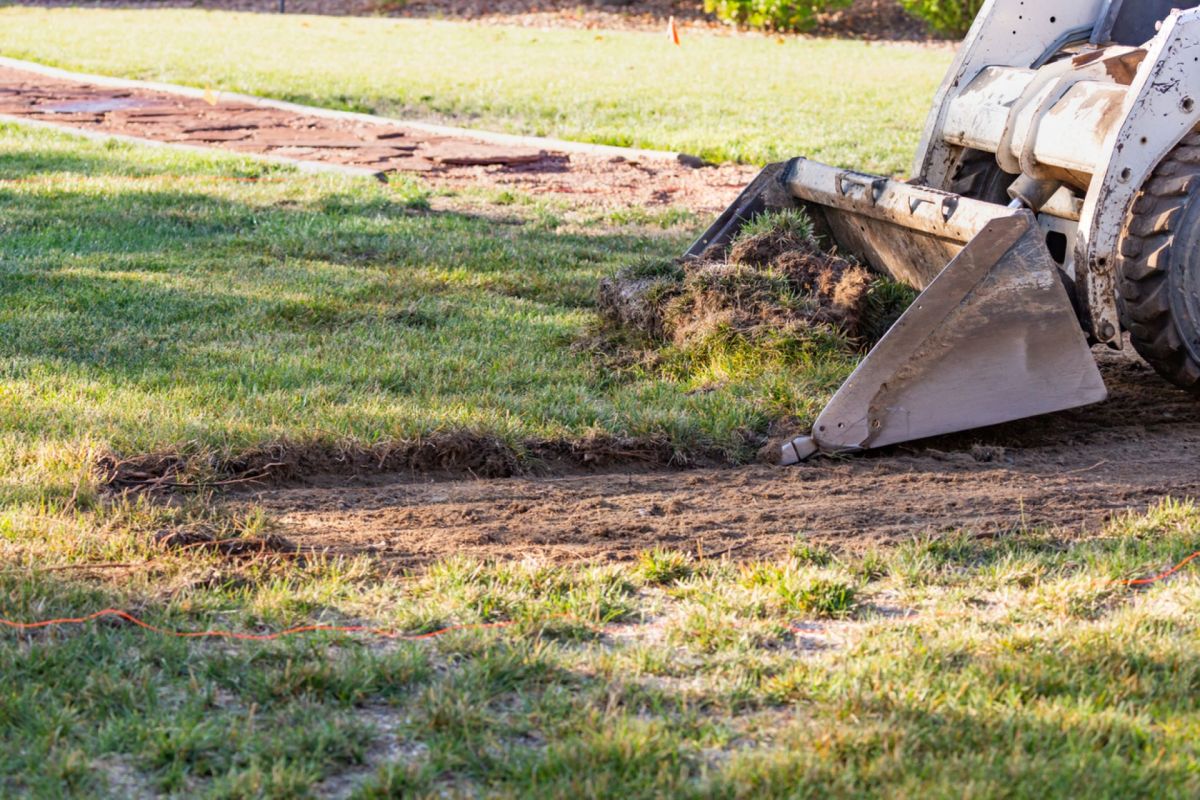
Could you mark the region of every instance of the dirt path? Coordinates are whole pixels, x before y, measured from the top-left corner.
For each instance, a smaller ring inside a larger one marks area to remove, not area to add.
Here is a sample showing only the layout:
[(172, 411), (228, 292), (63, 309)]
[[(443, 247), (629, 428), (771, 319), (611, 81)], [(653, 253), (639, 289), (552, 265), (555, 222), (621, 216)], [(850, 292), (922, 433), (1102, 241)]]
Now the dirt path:
[(556, 151), (550, 143), (543, 147), (493, 143), (462, 136), (441, 135), (404, 124), (342, 119), (257, 105), (212, 94), (206, 99), (143, 89), (119, 88), (58, 78), (0, 66), (0, 115), (98, 132), (312, 162), (362, 167), (382, 173), (416, 173), (435, 186), (492, 187), (557, 197), (576, 205), (622, 208), (681, 207), (704, 213), (720, 213), (758, 171), (754, 167), (739, 165), (703, 166), (687, 158), (681, 161), (616, 154), (594, 154)]
[(483, 557), (597, 561), (630, 559), (644, 549), (660, 546), (741, 559), (766, 558), (784, 553), (798, 532), (818, 541), (856, 549), (925, 532), (963, 528), (987, 536), (1021, 527), (1061, 527), (1072, 533), (1089, 530), (1127, 509), (1142, 510), (1162, 497), (1200, 498), (1200, 402), (1166, 384), (1132, 356), (1099, 353), (1113, 399), (1103, 405), (867, 457), (820, 461), (798, 468), (770, 467), (631, 475), (581, 475), (562, 478), (374, 485), (276, 489), (233, 497), (233, 503), (260, 503), (282, 521), (283, 533), (298, 545), (345, 553), (370, 552), (399, 567), (411, 567), (456, 554)]

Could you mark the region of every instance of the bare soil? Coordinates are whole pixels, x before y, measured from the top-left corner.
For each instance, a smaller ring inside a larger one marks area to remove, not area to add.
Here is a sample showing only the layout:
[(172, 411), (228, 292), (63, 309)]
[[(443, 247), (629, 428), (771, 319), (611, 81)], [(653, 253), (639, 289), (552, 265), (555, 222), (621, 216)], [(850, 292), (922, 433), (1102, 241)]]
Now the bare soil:
[(702, 213), (721, 212), (753, 177), (757, 168), (743, 165), (706, 165), (693, 157), (674, 160), (617, 155), (557, 152), (550, 142), (543, 147), (496, 144), (463, 136), (437, 135), (400, 123), (370, 123), (292, 112), (224, 99), (218, 93), (207, 99), (139, 89), (114, 88), (44, 76), (37, 73), (0, 67), (0, 114), (81, 129), (161, 141), (307, 161), (361, 167), (387, 174), (404, 173), (419, 175), (435, 187), (487, 187), (559, 198), (573, 205), (608, 208), (685, 208)]
[(759, 559), (779, 556), (802, 534), (814, 541), (854, 551), (928, 532), (965, 529), (981, 536), (997, 536), (1022, 528), (1061, 528), (1066, 536), (1089, 532), (1126, 510), (1141, 510), (1165, 497), (1200, 497), (1200, 401), (1166, 384), (1133, 355), (1097, 352), (1113, 397), (1097, 406), (856, 458), (824, 459), (794, 469), (768, 466), (627, 474), (577, 474), (548, 479), (513, 478), (498, 480), (381, 483), (379, 477), (321, 485), (247, 491), (228, 496), (228, 503), (262, 505), (280, 520), (281, 533), (298, 546), (343, 554), (372, 553), (395, 568), (415, 568), (452, 555), (502, 559), (534, 558), (561, 562), (627, 560), (646, 549), (660, 546), (688, 551), (707, 558)]

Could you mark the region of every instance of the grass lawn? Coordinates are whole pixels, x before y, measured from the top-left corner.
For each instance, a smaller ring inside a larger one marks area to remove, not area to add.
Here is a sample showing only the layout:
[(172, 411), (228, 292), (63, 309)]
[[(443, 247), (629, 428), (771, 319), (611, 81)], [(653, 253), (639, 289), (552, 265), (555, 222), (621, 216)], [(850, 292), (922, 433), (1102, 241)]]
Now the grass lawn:
[(394, 798), (453, 796), (619, 798), (1193, 796), (1199, 789), (1200, 583), (1188, 576), (1136, 591), (1114, 580), (1157, 571), (1200, 547), (1200, 510), (1170, 501), (1082, 540), (1065, 531), (1015, 530), (999, 540), (977, 540), (966, 530), (859, 556), (818, 550), (798, 538), (791, 557), (767, 564), (700, 562), (675, 552), (648, 553), (638, 565), (585, 568), (449, 561), (414, 576), (383, 575), (371, 559), (232, 558), (156, 545), (162, 532), (232, 537), (270, 533), (275, 522), (259, 510), (229, 511), (202, 493), (163, 502), (100, 495), (88, 463), (99, 450), (235, 449), (266, 441), (309, 437), (342, 443), (468, 423), (512, 435), (568, 435), (594, 429), (675, 431), (682, 441), (726, 441), (763, 411), (767, 388), (814, 375), (802, 365), (758, 364), (713, 393), (687, 394), (693, 377), (634, 372), (615, 380), (569, 343), (588, 326), (596, 276), (633, 257), (677, 251), (681, 230), (631, 226), (521, 199), (431, 195), (419, 186), (304, 176), (227, 157), (204, 159), (0, 128), (0, 281), (3, 369), (0, 618), (31, 621), (122, 607), (161, 627), (262, 632), (299, 624), (364, 624), (415, 635), (453, 624), (475, 626), (419, 642), (321, 633), (267, 643), (177, 639), (110, 622), (0, 634), (0, 795), (33, 797)]
[(948, 50), (835, 41), (687, 33), (682, 48), (670, 45), (665, 34), (488, 27), (449, 22), (228, 13), (193, 10), (122, 10), (0, 8), (0, 54), (96, 73), (169, 81), (263, 95), (325, 106), (420, 118), (436, 117), (471, 126), (588, 141), (685, 151), (718, 160), (764, 162), (804, 155), (838, 165), (889, 173), (907, 172), (935, 90), (953, 54)]
[[(1200, 547), (1200, 511), (1172, 503), (1115, 522), (1099, 537), (1074, 542), (1053, 533), (1017, 530), (990, 543), (963, 534), (920, 540), (895, 550), (847, 558), (797, 542), (793, 557), (768, 564), (700, 563), (670, 552), (649, 553), (638, 566), (585, 568), (451, 561), (411, 579), (378, 576), (369, 561), (229, 561), (199, 553), (169, 555), (151, 544), (154, 530), (203, 530), (225, 535), (263, 530), (261, 517), (223, 518), (197, 500), (169, 507), (120, 502), (71, 516), (7, 515), (0, 525), (5, 570), (0, 575), (0, 613), (11, 619), (41, 619), (120, 606), (161, 627), (266, 631), (301, 623), (366, 624), (414, 634), (458, 624), (512, 623), (503, 628), (473, 627), (417, 643), (322, 633), (265, 643), (174, 639), (126, 625), (103, 624), (0, 634), (0, 790), (5, 796), (279, 798), (549, 797), (686, 798), (907, 797), (911, 798), (1192, 797), (1200, 790), (1200, 625), (1200, 583), (1190, 576), (1138, 591), (1114, 580), (1155, 571)], [(133, 563), (126, 570), (51, 571), (22, 564)]]
[(0, 297), (0, 370), (0, 497), (35, 500), (75, 493), (80, 472), (103, 451), (126, 456), (172, 452), (226, 459), (271, 445), (320, 446), (327, 452), (387, 445), (446, 430), (497, 436), (518, 450), (533, 440), (578, 440), (593, 434), (658, 439), (683, 455), (718, 449), (734, 460), (753, 456), (752, 437), (776, 418), (810, 418), (853, 361), (828, 355), (819, 345), (775, 359), (719, 350), (664, 368), (613, 367), (580, 345), (599, 321), (594, 309), (597, 280), (634, 260), (682, 253), (696, 220), (667, 212), (666, 227), (615, 223), (604, 212), (574, 211), (506, 194), (491, 206), (483, 196), (438, 197), (413, 183), (299, 175), (233, 157), (200, 158), (0, 126)]
[[(444, 561), (417, 575), (385, 574), (372, 558), (238, 556), (162, 547), (161, 536), (267, 536), (278, 523), (258, 508), (230, 508), (204, 492), (162, 498), (104, 494), (92, 465), (99, 454), (185, 453), (222, 458), (280, 443), (342, 451), (386, 445), (441, 430), (482, 431), (512, 444), (603, 435), (659, 437), (682, 453), (711, 448), (741, 459), (773, 418), (809, 418), (853, 363), (818, 347), (765, 355), (718, 347), (658, 363), (614, 362), (590, 349), (597, 279), (634, 260), (676, 254), (702, 222), (675, 210), (637, 220), (508, 194), (438, 193), (420, 184), (305, 175), (228, 156), (181, 155), (0, 126), (0, 619), (31, 621), (123, 608), (164, 629), (264, 632), (300, 624), (365, 625), (413, 635), (467, 626), (423, 641), (322, 632), (267, 642), (175, 638), (111, 620), (0, 634), (0, 797), (414, 798), (428, 797), (799, 798), (814, 797), (1192, 797), (1200, 793), (1200, 583), (1188, 573), (1139, 590), (1118, 581), (1159, 571), (1200, 548), (1200, 508), (1171, 500), (1114, 521), (1097, 534), (1019, 529), (993, 540), (960, 530), (865, 554), (822, 551), (798, 537), (788, 558), (741, 565), (659, 550), (628, 566)], [(645, 58), (690, 60), (694, 50), (638, 48), (639, 35), (520, 31), (369, 20), (322, 20), (173, 12), (134, 13), (0, 10), (3, 51), (80, 67), (186, 80), (332, 103), (485, 116), (492, 124), (603, 138), (636, 126), (656, 146), (734, 142), (756, 160), (830, 112), (794, 104), (735, 102), (734, 54), (763, 75), (773, 59), (819, 62), (820, 51), (861, 53), (841, 74), (886, 51), (854, 45), (696, 36), (696, 45), (724, 55), (721, 92), (637, 70), (637, 106), (604, 105), (604, 87), (544, 119), (565, 87), (517, 93), (518, 68), (494, 55), (530, 36), (555, 42), (540, 70), (577, 52), (601, 77), (619, 61), (569, 42), (611, 45)], [(441, 100), (418, 101), (360, 67), (372, 52), (408, 60), (408, 49), (384, 45), (389, 32), (416, 30), (413, 50), (486, 41), (473, 65), (447, 55), (410, 79)], [(899, 168), (912, 130), (896, 138), (830, 132), (824, 157)], [(903, 49), (892, 77), (920, 63), (932, 82), (939, 53)], [(238, 73), (231, 55), (254, 47), (262, 72)], [(861, 126), (879, 124), (878, 111), (847, 90)], [(286, 74), (286, 51), (328, 56), (300, 60), (310, 72)], [(885, 92), (876, 104), (909, 115), (917, 111)], [(124, 21), (129, 38), (89, 36)], [(745, 109), (781, 116), (763, 127)], [(182, 74), (199, 49), (215, 55)]]

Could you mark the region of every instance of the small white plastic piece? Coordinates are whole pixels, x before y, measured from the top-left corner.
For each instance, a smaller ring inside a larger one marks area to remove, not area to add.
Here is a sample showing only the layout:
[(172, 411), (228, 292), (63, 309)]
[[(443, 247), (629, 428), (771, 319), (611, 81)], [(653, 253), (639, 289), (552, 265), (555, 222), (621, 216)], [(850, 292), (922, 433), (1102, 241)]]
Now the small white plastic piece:
[(812, 437), (800, 437), (784, 445), (782, 449), (781, 466), (792, 466), (808, 460), (819, 452), (819, 448), (815, 441)]

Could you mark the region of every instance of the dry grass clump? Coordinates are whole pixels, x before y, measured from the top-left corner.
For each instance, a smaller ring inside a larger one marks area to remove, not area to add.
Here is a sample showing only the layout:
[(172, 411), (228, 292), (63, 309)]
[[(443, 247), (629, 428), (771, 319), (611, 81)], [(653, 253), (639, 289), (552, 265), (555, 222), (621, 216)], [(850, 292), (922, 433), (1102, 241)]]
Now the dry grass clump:
[(765, 339), (777, 342), (780, 336), (839, 338), (851, 350), (873, 343), (903, 307), (910, 301), (892, 288), (895, 284), (873, 275), (853, 261), (821, 249), (808, 217), (801, 211), (791, 209), (765, 213), (747, 225), (726, 255), (710, 251), (703, 258), (645, 262), (629, 267), (601, 284), (600, 297), (601, 312), (613, 323), (686, 350), (719, 336), (753, 342)]

